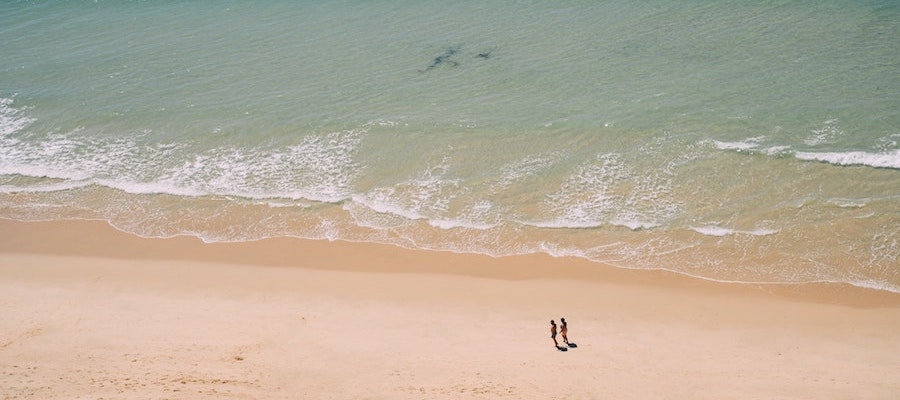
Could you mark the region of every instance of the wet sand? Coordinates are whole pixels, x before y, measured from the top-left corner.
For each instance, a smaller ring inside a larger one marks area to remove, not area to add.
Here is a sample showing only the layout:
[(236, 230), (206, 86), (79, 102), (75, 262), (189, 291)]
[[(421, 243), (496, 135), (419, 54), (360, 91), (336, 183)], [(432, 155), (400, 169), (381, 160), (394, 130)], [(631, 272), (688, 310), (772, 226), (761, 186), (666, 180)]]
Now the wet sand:
[[(206, 244), (194, 238), (146, 239), (128, 235), (97, 221), (41, 222), (24, 223), (0, 219), (0, 399), (145, 398), (327, 399), (584, 398), (891, 399), (900, 389), (900, 295), (842, 285), (737, 285), (708, 282), (662, 272), (621, 270), (580, 260), (534, 255), (503, 258), (410, 250), (375, 244), (278, 239), (248, 243)], [(565, 352), (554, 349), (548, 322), (562, 317), (569, 322), (569, 339), (578, 345)]]

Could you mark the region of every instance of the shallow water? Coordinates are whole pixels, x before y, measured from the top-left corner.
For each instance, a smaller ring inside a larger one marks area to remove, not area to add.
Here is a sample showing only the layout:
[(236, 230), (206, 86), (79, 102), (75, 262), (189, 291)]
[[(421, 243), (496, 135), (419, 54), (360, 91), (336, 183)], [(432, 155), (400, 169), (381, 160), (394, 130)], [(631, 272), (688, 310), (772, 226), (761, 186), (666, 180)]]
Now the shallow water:
[(539, 252), (582, 257), (626, 268), (667, 269), (711, 280), (790, 283), (826, 280), (900, 292), (900, 40), (900, 6), (895, 2), (660, 2), (470, 3), (448, 6), (439, 2), (299, 4), (276, 2), (177, 3), (14, 3), (0, 11), (0, 193), (0, 217), (22, 220), (103, 219), (123, 230), (144, 236), (196, 235), (208, 241), (242, 241), (277, 236), (394, 243), (406, 247), (504, 255)]

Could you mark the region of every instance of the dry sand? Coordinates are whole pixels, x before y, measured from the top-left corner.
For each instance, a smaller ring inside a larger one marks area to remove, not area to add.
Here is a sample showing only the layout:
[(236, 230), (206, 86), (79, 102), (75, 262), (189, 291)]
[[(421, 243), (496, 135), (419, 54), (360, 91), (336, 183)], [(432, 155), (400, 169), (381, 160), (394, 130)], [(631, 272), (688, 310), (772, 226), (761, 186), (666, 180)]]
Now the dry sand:
[[(900, 388), (900, 295), (839, 285), (765, 286), (715, 284), (659, 272), (618, 270), (578, 260), (533, 256), (502, 258), (406, 250), (382, 245), (278, 239), (251, 243), (205, 244), (193, 238), (141, 239), (117, 231), (99, 221), (24, 223), (0, 220), (0, 399), (554, 399), (897, 399)], [(570, 340), (579, 346), (566, 352), (556, 351), (549, 336), (549, 320), (568, 319)]]

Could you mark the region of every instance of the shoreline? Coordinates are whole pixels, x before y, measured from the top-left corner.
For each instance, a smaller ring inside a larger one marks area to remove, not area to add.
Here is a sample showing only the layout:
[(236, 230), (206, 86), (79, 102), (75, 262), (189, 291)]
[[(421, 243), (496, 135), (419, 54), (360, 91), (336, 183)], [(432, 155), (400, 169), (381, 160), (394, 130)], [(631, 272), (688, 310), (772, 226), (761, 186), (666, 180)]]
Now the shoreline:
[[(248, 265), (373, 272), (443, 274), (507, 280), (552, 279), (601, 281), (632, 285), (647, 285), (675, 290), (752, 295), (773, 295), (794, 300), (864, 308), (877, 307), (900, 307), (900, 293), (842, 283), (748, 283), (715, 281), (665, 270), (643, 270), (619, 268), (575, 257), (555, 257), (545, 254), (533, 254), (498, 257), (478, 254), (408, 249), (388, 244), (315, 240), (283, 237), (247, 242), (226, 242), (206, 243), (192, 235), (167, 238), (143, 238), (121, 231), (101, 220), (78, 220), (26, 222), (0, 218), (0, 230), (7, 239), (0, 239), (0, 253), (18, 253), (124, 259), (173, 260)], [(317, 259), (330, 259), (328, 264), (319, 263)]]
[[(534, 255), (495, 259), (487, 256), (407, 250), (385, 245), (279, 239), (249, 243), (206, 244), (195, 238), (145, 239), (125, 234), (100, 221), (17, 222), (0, 219), (0, 303), (5, 307), (0, 339), (0, 399), (67, 399), (71, 398), (278, 399), (380, 398), (403, 399), (685, 398), (888, 399), (900, 390), (900, 307), (896, 296), (847, 286), (811, 285), (781, 292), (775, 288), (707, 282), (663, 272), (622, 270), (576, 260)], [(570, 321), (569, 337), (579, 346), (564, 352), (553, 349), (548, 330), (549, 319)]]

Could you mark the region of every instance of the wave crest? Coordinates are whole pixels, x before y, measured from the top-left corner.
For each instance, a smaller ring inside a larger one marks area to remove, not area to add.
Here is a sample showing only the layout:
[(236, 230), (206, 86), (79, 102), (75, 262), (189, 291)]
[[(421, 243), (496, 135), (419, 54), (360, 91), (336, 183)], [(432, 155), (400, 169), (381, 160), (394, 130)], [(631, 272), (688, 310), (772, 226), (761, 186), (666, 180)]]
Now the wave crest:
[(900, 169), (900, 148), (891, 152), (879, 153), (872, 153), (860, 151), (844, 152), (799, 152), (795, 153), (795, 158), (805, 161), (817, 161), (842, 166), (848, 166), (857, 165), (881, 168)]

